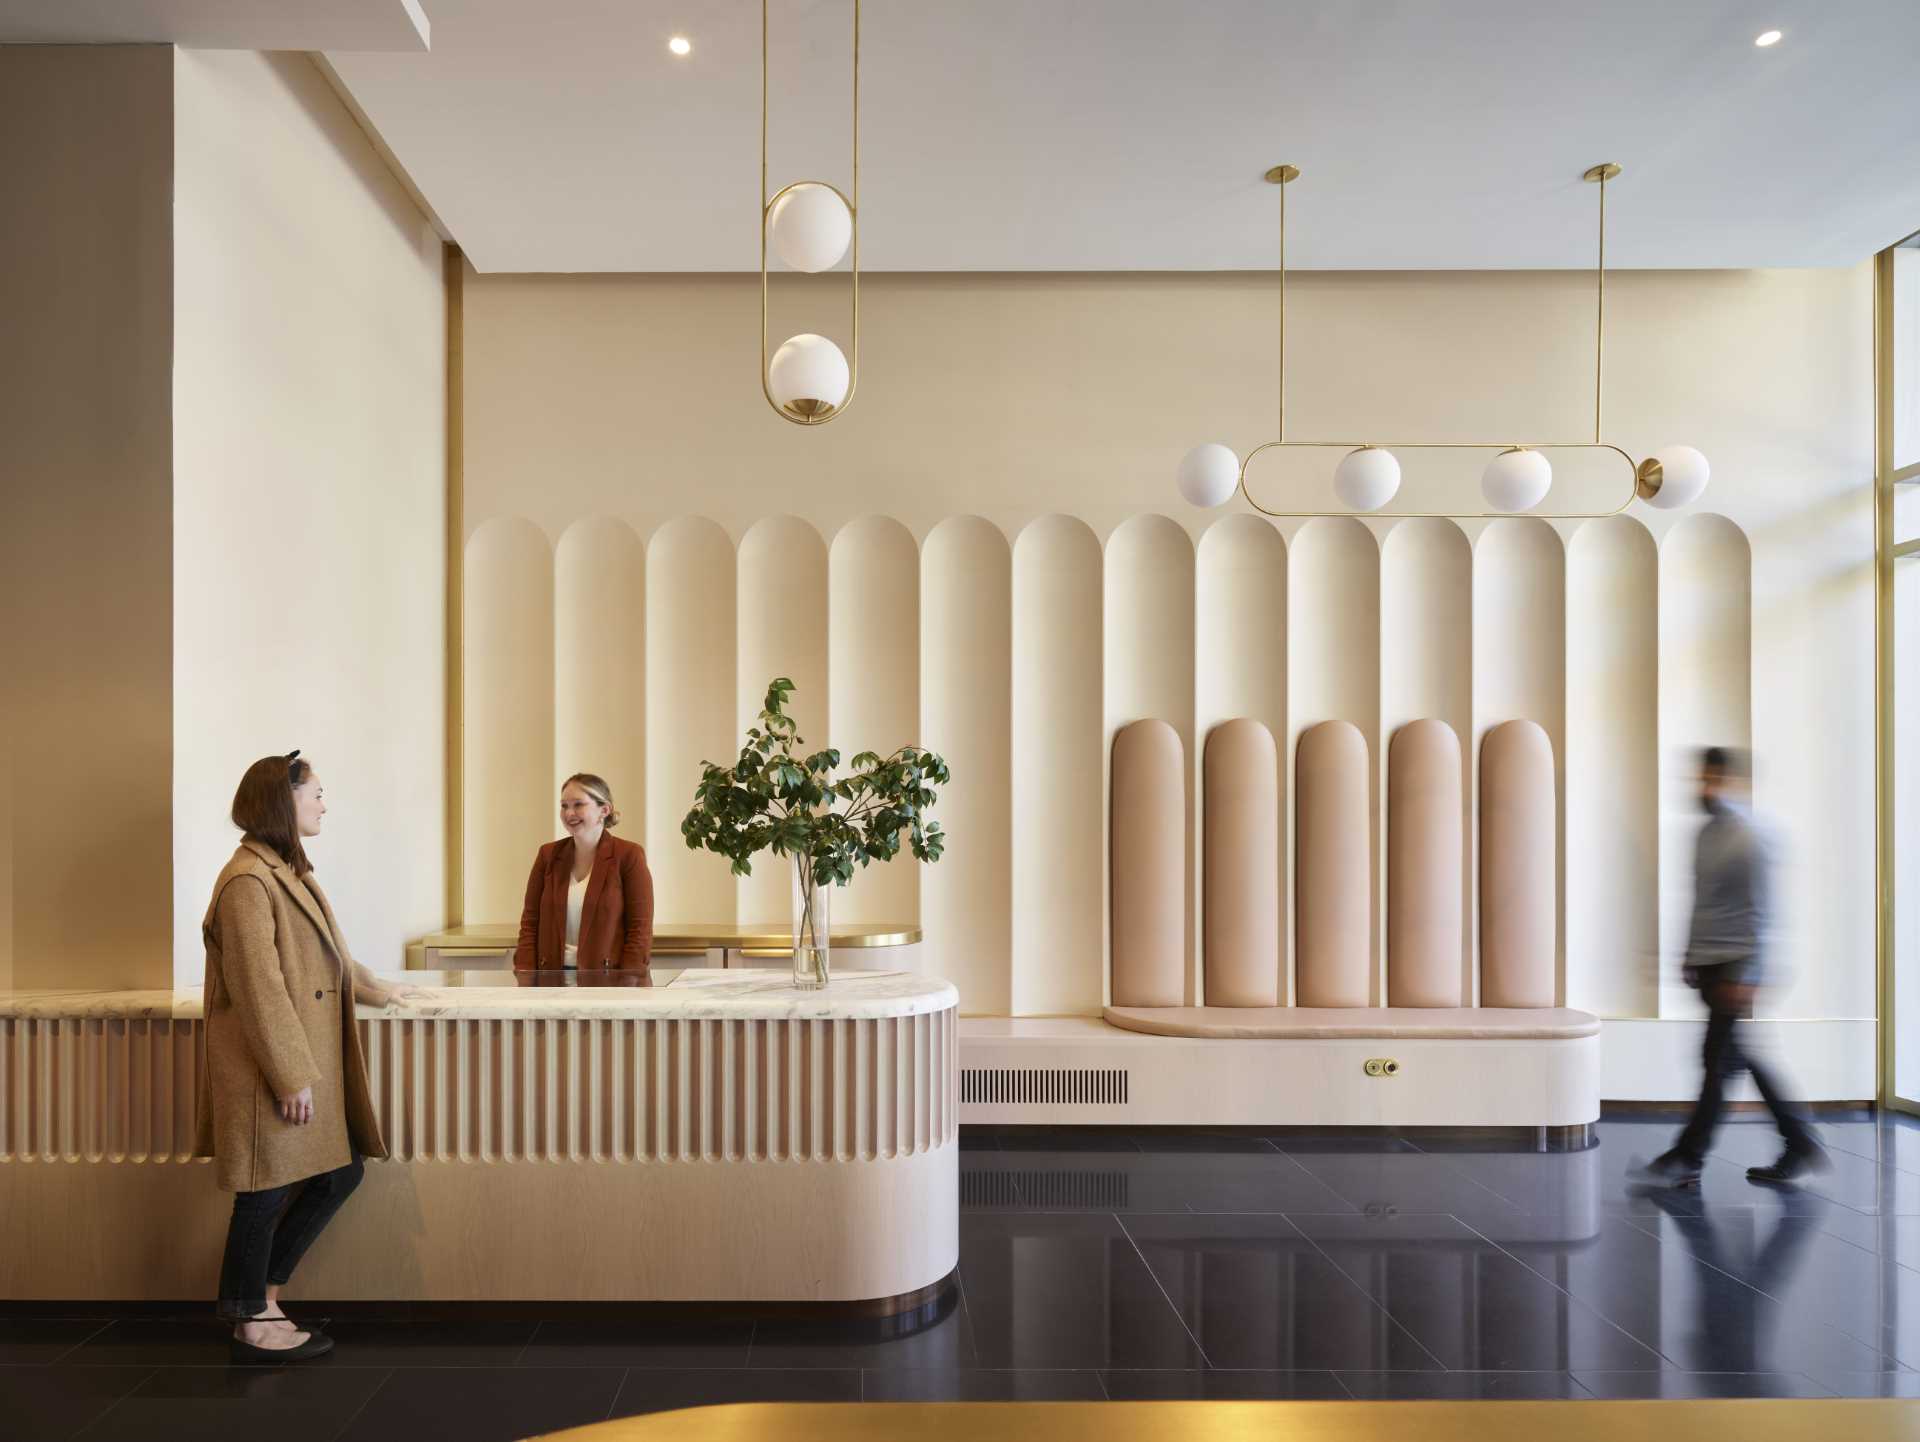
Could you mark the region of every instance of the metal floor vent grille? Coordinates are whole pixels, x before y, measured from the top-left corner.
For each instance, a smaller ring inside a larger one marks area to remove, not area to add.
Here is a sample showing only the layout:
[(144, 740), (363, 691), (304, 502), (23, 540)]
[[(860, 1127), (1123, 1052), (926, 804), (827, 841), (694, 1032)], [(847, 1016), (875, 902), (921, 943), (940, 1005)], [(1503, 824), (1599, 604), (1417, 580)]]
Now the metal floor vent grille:
[(1036, 1208), (1051, 1210), (1123, 1210), (1129, 1207), (1129, 1177), (1124, 1172), (1095, 1170), (1079, 1171), (1049, 1169), (961, 1170), (960, 1200), (962, 1208), (985, 1210)]
[(1050, 1104), (1055, 1105), (1127, 1105), (1129, 1072), (1124, 1069), (977, 1068), (960, 1070), (960, 1100), (962, 1105)]

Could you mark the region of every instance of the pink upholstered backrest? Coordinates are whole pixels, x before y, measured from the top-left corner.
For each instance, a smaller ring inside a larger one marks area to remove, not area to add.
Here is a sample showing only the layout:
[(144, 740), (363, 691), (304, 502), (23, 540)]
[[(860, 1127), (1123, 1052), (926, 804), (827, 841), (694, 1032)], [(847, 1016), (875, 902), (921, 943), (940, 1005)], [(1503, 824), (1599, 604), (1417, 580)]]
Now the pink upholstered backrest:
[(1550, 739), (1539, 724), (1515, 719), (1489, 729), (1482, 741), (1480, 789), (1480, 1004), (1489, 1007), (1553, 1007), (1556, 1003), (1556, 813), (1554, 760)]
[(1389, 748), (1387, 828), (1387, 965), (1389, 1006), (1457, 1008), (1462, 1005), (1463, 867), (1461, 752), (1456, 734), (1445, 722), (1429, 719), (1410, 722), (1396, 731)]
[(1344, 721), (1326, 721), (1303, 731), (1297, 743), (1295, 760), (1296, 830), (1296, 997), (1300, 1006), (1361, 1007), (1371, 1005), (1371, 810), (1366, 740), (1357, 728)]
[(1204, 999), (1207, 1006), (1274, 1007), (1282, 1002), (1279, 777), (1276, 745), (1270, 729), (1257, 720), (1241, 718), (1221, 723), (1209, 733), (1203, 755), (1203, 955)]
[(1120, 728), (1113, 741), (1110, 829), (1111, 994), (1115, 1006), (1179, 1006), (1185, 1003), (1186, 856), (1184, 754), (1178, 733), (1164, 721), (1147, 718)]

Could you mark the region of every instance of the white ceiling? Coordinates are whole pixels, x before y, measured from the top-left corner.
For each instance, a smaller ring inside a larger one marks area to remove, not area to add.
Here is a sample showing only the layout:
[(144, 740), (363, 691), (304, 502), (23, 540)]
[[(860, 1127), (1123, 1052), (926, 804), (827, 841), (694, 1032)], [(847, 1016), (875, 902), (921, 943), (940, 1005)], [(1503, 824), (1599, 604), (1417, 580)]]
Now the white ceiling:
[(420, 0), (0, 0), (0, 43), (169, 43), (208, 49), (399, 50), (426, 51), (431, 31)]
[[(1289, 263), (1304, 269), (1578, 267), (1593, 263), (1596, 192), (1578, 174), (1603, 159), (1627, 168), (1609, 189), (1609, 263), (1624, 267), (1850, 265), (1920, 226), (1920, 2), (1889, 0), (865, 0), (862, 73), (862, 266), (869, 270), (1268, 269), (1275, 263), (1278, 192), (1259, 177), (1280, 160), (1305, 172), (1289, 192)], [(316, 31), (393, 15), (401, 0), (42, 0), (0, 0), (0, 39), (18, 31), (18, 14), (166, 13), (300, 19), (284, 43), (321, 49), (420, 191), (479, 268), (490, 271), (706, 271), (756, 268), (761, 7), (756, 0), (419, 0), (432, 19), (432, 49), (351, 54)], [(810, 176), (847, 184), (850, 0), (774, 0), (772, 187)], [(1753, 36), (1771, 26), (1787, 32), (1778, 47), (1755, 49)], [(664, 48), (676, 31), (695, 44), (685, 61)]]

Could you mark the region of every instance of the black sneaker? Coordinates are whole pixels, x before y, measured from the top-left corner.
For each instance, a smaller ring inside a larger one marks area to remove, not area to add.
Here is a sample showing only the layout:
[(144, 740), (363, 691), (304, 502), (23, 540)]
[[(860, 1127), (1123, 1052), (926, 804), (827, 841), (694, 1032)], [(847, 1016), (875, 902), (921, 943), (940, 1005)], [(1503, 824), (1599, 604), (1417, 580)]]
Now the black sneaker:
[(1831, 1164), (1824, 1150), (1816, 1143), (1809, 1143), (1799, 1147), (1788, 1147), (1777, 1161), (1770, 1165), (1750, 1167), (1746, 1174), (1750, 1181), (1775, 1185), (1787, 1185), (1810, 1173), (1827, 1170)]
[(1697, 1186), (1701, 1178), (1701, 1164), (1671, 1149), (1651, 1162), (1634, 1168), (1630, 1173), (1631, 1179), (1641, 1185), (1660, 1188), (1684, 1188)]

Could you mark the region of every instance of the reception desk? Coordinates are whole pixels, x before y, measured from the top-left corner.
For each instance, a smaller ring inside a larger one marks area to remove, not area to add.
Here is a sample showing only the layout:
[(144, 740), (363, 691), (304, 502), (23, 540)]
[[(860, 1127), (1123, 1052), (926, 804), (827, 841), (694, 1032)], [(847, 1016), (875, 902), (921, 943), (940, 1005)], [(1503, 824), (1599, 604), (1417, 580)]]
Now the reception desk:
[[(652, 956), (666, 963), (702, 967), (770, 966), (790, 963), (792, 930), (789, 924), (657, 922), (652, 931)], [(481, 923), (454, 927), (428, 935), (406, 947), (407, 970), (510, 968), (519, 930), (515, 923)], [(850, 923), (831, 927), (830, 944), (833, 953), (863, 953), (873, 969), (916, 970), (922, 930), (906, 923)]]
[[(911, 973), (839, 970), (825, 991), (796, 992), (780, 974), (697, 969), (658, 975), (654, 988), (523, 988), (424, 974), (425, 995), (386, 1009), (360, 1008), (359, 1023), (389, 1161), (369, 1164), (361, 1190), (309, 1255), (295, 1283), (298, 1296), (337, 1299), (705, 1300), (916, 1305), (957, 1263), (956, 990), (947, 982)], [(0, 1214), (8, 1237), (73, 1238), (74, 1246), (0, 1247), (0, 1298), (162, 1300), (212, 1296), (228, 1207), (207, 1165), (191, 1158), (201, 1043), (200, 992), (0, 992)]]

